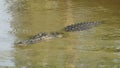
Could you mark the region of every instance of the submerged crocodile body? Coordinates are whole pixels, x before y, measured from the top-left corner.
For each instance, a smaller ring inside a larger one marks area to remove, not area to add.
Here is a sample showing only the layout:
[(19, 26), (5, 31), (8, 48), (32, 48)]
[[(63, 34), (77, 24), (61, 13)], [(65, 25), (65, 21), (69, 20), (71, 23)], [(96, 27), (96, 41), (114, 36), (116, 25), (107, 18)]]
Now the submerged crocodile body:
[(67, 32), (80, 31), (86, 30), (91, 28), (97, 26), (103, 22), (98, 21), (100, 22), (97, 21), (95, 22), (84, 22), (72, 24), (65, 27), (65, 31)]
[(57, 38), (62, 38), (63, 37), (65, 32), (69, 32), (80, 31), (86, 30), (96, 26), (102, 23), (103, 22), (84, 22), (80, 23), (77, 23), (69, 25), (64, 28), (64, 33), (62, 32), (53, 32), (47, 33), (45, 32), (39, 33), (31, 38), (27, 40), (21, 41), (15, 44), (20, 45), (26, 45), (33, 44), (38, 42), (47, 40)]

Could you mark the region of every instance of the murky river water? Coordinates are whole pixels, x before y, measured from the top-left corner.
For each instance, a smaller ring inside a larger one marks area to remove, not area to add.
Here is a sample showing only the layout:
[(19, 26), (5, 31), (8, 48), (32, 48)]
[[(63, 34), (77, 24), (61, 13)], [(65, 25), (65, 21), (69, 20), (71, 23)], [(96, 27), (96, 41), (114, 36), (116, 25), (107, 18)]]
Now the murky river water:
[[(0, 68), (120, 68), (120, 18), (120, 1), (118, 0), (99, 0), (101, 1), (95, 0), (0, 0)], [(18, 47), (14, 47), (14, 42), (17, 41), (21, 40), (26, 39), (40, 32), (60, 31), (66, 26), (73, 23), (82, 22), (87, 22), (89, 21), (104, 21), (104, 24), (86, 31), (74, 32), (66, 33), (66, 36), (63, 38), (56, 39), (35, 44), (31, 45), (32, 46)]]

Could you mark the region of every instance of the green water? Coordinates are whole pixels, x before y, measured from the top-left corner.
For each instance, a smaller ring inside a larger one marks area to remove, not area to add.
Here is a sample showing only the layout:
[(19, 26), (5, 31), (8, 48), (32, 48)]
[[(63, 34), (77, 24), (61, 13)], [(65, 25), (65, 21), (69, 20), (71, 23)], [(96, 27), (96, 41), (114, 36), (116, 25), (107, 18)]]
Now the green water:
[[(1, 61), (2, 59), (1, 57), (0, 60), (0, 67), (2, 68), (6, 67), (19, 68), (120, 68), (120, 16), (120, 8), (119, 10), (120, 5), (120, 1), (118, 0), (99, 0), (101, 1), (95, 0), (11, 0), (6, 2), (11, 5), (9, 7), (9, 12), (11, 12), (13, 18), (12, 21), (11, 26), (13, 29), (12, 34), (13, 32), (16, 38), (15, 41), (23, 40), (35, 35), (36, 34), (40, 32), (63, 31), (62, 30), (63, 28), (68, 25), (74, 23), (80, 22), (97, 21), (104, 21), (104, 24), (100, 25), (89, 30), (77, 32), (71, 32), (65, 34), (67, 35), (63, 38), (55, 39), (31, 45), (32, 46), (18, 47), (12, 47), (14, 48), (11, 53), (9, 53), (12, 58), (12, 61), (15, 64), (11, 66), (9, 64), (7, 67), (7, 64)], [(6, 58), (7, 60), (11, 60), (11, 59)], [(7, 63), (11, 63), (12, 62), (7, 62)], [(6, 55), (2, 56), (6, 57)], [(3, 64), (5, 65), (1, 65), (1, 63)]]

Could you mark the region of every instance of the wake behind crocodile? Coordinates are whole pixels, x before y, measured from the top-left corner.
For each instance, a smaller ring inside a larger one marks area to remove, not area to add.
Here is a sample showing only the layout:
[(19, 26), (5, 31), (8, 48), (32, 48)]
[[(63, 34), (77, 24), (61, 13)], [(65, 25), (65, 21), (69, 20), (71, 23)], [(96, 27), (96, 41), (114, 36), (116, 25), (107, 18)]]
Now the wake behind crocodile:
[(90, 29), (101, 24), (102, 23), (104, 22), (96, 21), (98, 22), (86, 22), (76, 23), (69, 25), (65, 27), (64, 28), (64, 32), (42, 32), (37, 34), (31, 38), (26, 40), (24, 40), (16, 43), (14, 44), (22, 46), (25, 45), (34, 44), (40, 42), (53, 39), (58, 38), (62, 38), (63, 36), (64, 38), (65, 32), (70, 32), (81, 31)]

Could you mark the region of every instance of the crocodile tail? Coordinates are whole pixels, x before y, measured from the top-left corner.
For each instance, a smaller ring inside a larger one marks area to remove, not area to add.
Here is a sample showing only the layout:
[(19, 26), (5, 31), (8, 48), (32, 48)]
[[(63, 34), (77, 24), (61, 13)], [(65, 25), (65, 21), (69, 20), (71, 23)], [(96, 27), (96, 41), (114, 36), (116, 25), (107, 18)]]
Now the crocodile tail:
[(65, 27), (65, 31), (70, 32), (77, 31), (81, 31), (86, 30), (99, 25), (104, 22), (102, 21), (97, 21), (95, 22), (84, 22), (72, 24)]

